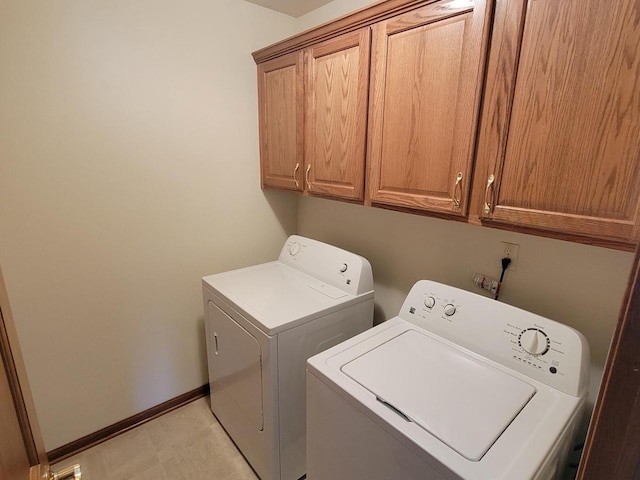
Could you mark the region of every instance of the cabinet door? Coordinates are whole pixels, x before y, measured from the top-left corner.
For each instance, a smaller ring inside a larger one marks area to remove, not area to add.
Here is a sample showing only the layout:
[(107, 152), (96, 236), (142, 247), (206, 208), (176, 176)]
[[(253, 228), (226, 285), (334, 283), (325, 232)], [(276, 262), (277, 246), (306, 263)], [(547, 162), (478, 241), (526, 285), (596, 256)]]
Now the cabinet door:
[(498, 3), (488, 69), (486, 99), (479, 144), (479, 159), (482, 163), (477, 180), (482, 189), (478, 204), (482, 221), (524, 226), (553, 232), (633, 243), (638, 239), (638, 217), (640, 190), (640, 26), (638, 20), (640, 6), (637, 0), (602, 1), (598, 0), (539, 0), (532, 2), (521, 0), (507, 0)]
[(369, 134), (368, 170), (369, 196), (373, 203), (394, 205), (435, 212), (465, 216), (467, 211), (474, 144), (480, 95), (486, 7), (484, 0), (441, 0), (373, 26)]
[(295, 52), (258, 65), (258, 89), (261, 169), (261, 183), (263, 188), (271, 187), (302, 191), (303, 145), (303, 52)]
[(332, 196), (354, 200), (363, 200), (365, 159), (367, 104), (368, 96), (370, 32), (368, 28), (335, 38), (310, 48), (305, 52), (306, 74), (306, 91), (305, 172), (307, 194)]

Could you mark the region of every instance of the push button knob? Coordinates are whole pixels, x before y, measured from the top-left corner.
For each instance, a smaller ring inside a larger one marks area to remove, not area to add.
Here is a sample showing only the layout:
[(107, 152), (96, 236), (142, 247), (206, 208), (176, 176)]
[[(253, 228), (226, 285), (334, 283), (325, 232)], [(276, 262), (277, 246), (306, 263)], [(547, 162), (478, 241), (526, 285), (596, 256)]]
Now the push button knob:
[(429, 309), (432, 309), (435, 305), (435, 298), (431, 296), (430, 296), (426, 298), (425, 297), (424, 303), (425, 307)]
[(300, 250), (300, 244), (296, 242), (295, 242), (293, 243), (292, 243), (289, 249), (289, 252), (291, 256), (295, 256)]
[(444, 308), (444, 312), (446, 316), (451, 316), (455, 314), (456, 310), (456, 306), (452, 304), (446, 304)]

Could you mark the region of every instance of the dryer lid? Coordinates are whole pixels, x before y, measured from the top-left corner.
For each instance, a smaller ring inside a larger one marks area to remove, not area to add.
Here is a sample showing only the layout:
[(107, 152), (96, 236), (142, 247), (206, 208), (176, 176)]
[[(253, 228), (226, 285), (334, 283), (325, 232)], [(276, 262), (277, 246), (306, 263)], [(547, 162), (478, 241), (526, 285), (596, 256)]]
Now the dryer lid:
[(205, 277), (203, 281), (245, 312), (250, 315), (254, 324), (268, 335), (276, 334), (339, 308), (356, 297), (346, 292), (292, 268), (280, 262), (276, 261)]
[(415, 330), (408, 330), (352, 361), (342, 366), (341, 370), (401, 416), (419, 426), (469, 460), (479, 461), (532, 397), (536, 393), (533, 386), (441, 341)]

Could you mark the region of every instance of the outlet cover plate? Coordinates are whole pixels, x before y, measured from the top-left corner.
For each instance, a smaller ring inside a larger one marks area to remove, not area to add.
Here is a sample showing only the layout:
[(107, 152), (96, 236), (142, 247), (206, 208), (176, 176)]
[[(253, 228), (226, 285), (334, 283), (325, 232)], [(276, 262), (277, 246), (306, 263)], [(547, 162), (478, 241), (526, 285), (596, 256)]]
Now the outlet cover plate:
[(511, 262), (507, 270), (510, 271), (516, 271), (519, 251), (519, 244), (517, 244), (506, 242), (501, 242), (502, 249), (500, 255), (500, 259), (507, 257), (511, 258)]

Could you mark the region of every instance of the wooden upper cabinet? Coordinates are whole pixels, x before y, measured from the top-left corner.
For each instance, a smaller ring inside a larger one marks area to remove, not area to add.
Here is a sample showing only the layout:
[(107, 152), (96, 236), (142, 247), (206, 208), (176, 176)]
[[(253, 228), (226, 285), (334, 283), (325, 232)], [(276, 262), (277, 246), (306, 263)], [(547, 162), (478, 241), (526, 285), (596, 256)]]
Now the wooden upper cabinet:
[(440, 0), (404, 14), (373, 25), (372, 45), (368, 164), (368, 192), (371, 202), (462, 216), (467, 214), (482, 75), (487, 10), (485, 0)]
[(597, 0), (504, 0), (498, 3), (488, 67), (484, 108), (478, 150), (479, 165), (476, 178), (479, 189), (476, 205), (482, 222), (516, 225), (574, 236), (633, 244), (639, 239), (640, 169), (640, 26), (638, 20), (640, 5), (637, 0), (619, 0), (612, 2)]
[(258, 92), (260, 136), (261, 174), (262, 188), (271, 187), (302, 191), (303, 187), (303, 117), (304, 113), (303, 96), (304, 92), (303, 81), (303, 52), (295, 52), (258, 65)]
[(305, 73), (306, 101), (305, 124), (305, 171), (306, 193), (313, 195), (333, 196), (353, 200), (364, 200), (364, 180), (369, 66), (370, 32), (368, 28), (323, 42), (305, 51)]

